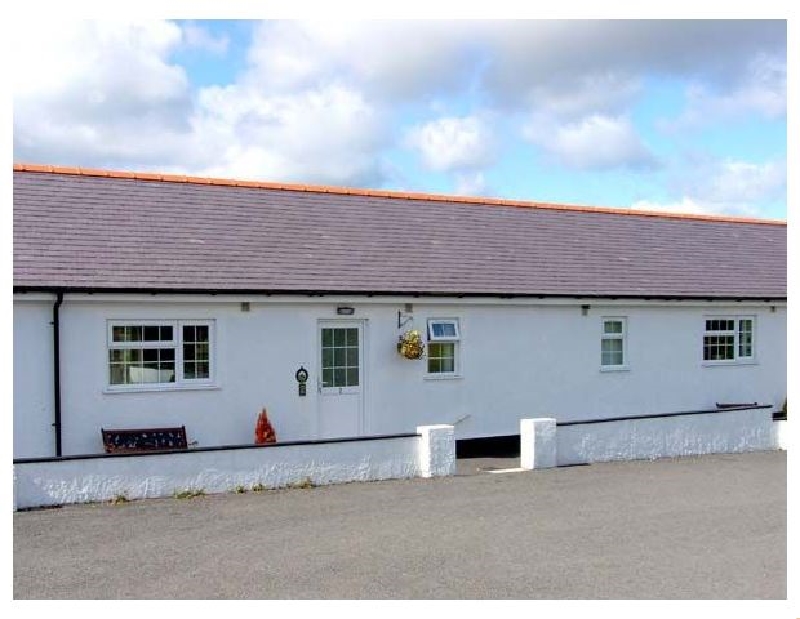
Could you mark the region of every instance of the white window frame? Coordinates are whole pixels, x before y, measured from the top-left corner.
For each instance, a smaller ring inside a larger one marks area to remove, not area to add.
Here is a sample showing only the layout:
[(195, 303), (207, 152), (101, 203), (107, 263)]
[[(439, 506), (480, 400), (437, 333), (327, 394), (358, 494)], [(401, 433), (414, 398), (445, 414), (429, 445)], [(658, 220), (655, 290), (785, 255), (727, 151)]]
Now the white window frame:
[[(427, 340), (428, 346), (432, 343), (436, 344), (443, 343), (453, 343), (453, 371), (445, 372), (429, 372), (429, 346), (426, 352), (425, 368), (426, 372), (425, 379), (440, 379), (461, 378), (461, 331), (458, 318), (432, 318), (427, 320)], [(432, 325), (442, 323), (453, 324), (455, 335), (445, 337), (433, 335), (433, 330)]]
[[(628, 359), (628, 351), (627, 320), (627, 316), (602, 316), (600, 322), (600, 333), (601, 337), (600, 358), (600, 371), (625, 371), (630, 369)], [(622, 364), (616, 365), (604, 365), (602, 357), (602, 342), (607, 340), (621, 340), (622, 344)], [(605, 328), (606, 322), (621, 322), (622, 326), (622, 333), (606, 333)]]
[[(458, 319), (440, 319), (430, 319), (427, 321), (428, 333), (428, 342), (443, 342), (460, 341), (460, 333)], [(454, 331), (455, 336), (435, 336), (433, 333), (433, 324), (448, 324), (452, 326)]]
[[(216, 321), (212, 319), (107, 319), (107, 338), (105, 354), (105, 393), (153, 391), (165, 391), (200, 388), (216, 388)], [(116, 349), (138, 349), (140, 348), (163, 348), (174, 349), (175, 382), (162, 382), (123, 384), (111, 384), (110, 370), (109, 351)], [(205, 378), (184, 378), (183, 342), (183, 326), (207, 326), (209, 331), (209, 376)], [(113, 328), (123, 326), (172, 326), (173, 336), (172, 341), (113, 342)]]
[[(703, 330), (701, 340), (701, 362), (703, 366), (747, 365), (756, 363), (756, 319), (755, 315), (734, 315), (729, 314), (725, 315), (703, 316)], [(707, 360), (704, 358), (705, 354), (705, 337), (711, 335), (724, 335), (729, 334), (733, 336), (733, 343), (734, 355), (733, 359), (727, 359)], [(747, 320), (751, 322), (751, 354), (748, 356), (743, 356), (739, 354), (740, 342), (740, 331), (741, 321)], [(708, 321), (714, 320), (734, 321), (734, 327), (732, 331), (726, 330), (709, 331), (706, 327)]]

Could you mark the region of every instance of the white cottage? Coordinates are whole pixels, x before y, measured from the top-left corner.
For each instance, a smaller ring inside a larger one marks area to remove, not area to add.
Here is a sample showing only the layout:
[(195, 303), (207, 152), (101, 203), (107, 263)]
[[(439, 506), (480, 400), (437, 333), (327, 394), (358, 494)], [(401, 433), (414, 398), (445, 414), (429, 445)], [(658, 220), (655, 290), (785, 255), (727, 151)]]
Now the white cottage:
[[(606, 209), (515, 201), (26, 165), (14, 165), (14, 458), (101, 453), (101, 428), (185, 426), (190, 440), (202, 446), (251, 443), (257, 414), (266, 407), (280, 441), (409, 432), (424, 424), (455, 423), (457, 439), (518, 435), (520, 418), (551, 417), (565, 421), (714, 408), (719, 403), (782, 404), (786, 395), (786, 222)], [(398, 339), (409, 330), (418, 330), (426, 353), (418, 360), (398, 354)], [(307, 372), (306, 390), (297, 381)]]

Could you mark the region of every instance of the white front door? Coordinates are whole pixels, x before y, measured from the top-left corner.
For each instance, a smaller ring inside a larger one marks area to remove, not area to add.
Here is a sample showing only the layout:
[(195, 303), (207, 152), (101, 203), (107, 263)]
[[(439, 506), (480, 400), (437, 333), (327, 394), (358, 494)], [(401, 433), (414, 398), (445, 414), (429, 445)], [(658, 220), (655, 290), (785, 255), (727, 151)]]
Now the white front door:
[(319, 394), (318, 433), (320, 438), (345, 437), (355, 437), (363, 434), (363, 398), (364, 390), (363, 351), (363, 324), (359, 321), (327, 321), (319, 323), (318, 354), (318, 384)]

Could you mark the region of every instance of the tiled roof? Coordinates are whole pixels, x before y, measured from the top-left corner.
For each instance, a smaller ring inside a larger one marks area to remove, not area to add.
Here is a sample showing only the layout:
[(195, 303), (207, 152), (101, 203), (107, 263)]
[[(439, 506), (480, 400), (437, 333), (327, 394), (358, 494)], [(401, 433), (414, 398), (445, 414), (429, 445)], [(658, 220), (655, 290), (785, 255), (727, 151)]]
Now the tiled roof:
[(444, 295), (560, 295), (565, 296), (786, 298), (786, 222), (693, 215), (682, 215), (485, 198), (473, 198), (409, 193), (28, 165), (14, 165), (14, 286), (19, 289), (51, 288), (129, 290), (398, 293)]

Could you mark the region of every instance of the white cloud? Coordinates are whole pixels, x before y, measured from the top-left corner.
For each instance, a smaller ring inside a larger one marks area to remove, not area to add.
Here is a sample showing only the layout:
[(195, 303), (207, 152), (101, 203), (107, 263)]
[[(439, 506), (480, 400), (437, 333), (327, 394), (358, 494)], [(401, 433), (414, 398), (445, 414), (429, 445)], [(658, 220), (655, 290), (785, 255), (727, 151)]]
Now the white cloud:
[[(659, 212), (678, 213), (710, 215), (731, 214), (735, 212), (727, 211), (719, 205), (700, 202), (693, 198), (685, 196), (683, 198), (674, 201), (658, 202), (646, 200), (636, 201), (629, 207), (634, 210), (642, 210)], [(743, 215), (745, 214), (750, 215), (755, 214), (746, 208), (744, 211), (736, 210), (735, 214)]]
[(169, 171), (339, 184), (379, 185), (384, 177), (381, 150), (385, 146), (388, 124), (378, 109), (355, 88), (332, 80), (290, 89), (264, 88), (266, 68), (255, 63), (231, 85), (207, 87), (192, 94), (185, 70), (171, 61), (171, 54), (182, 45), (204, 46), (208, 51), (220, 51), (227, 44), (192, 25), (153, 21), (140, 24), (113, 22), (78, 22), (29, 31), (17, 41), (24, 62), (15, 63), (14, 126), (15, 159), (22, 161), (104, 167), (148, 169), (157, 168)]
[(230, 174), (231, 169), (247, 177), (304, 182), (357, 184), (379, 184), (383, 173), (378, 153), (386, 140), (385, 123), (378, 112), (358, 93), (338, 85), (291, 94), (269, 95), (246, 86), (236, 85), (223, 88), (210, 88), (201, 93), (198, 113), (192, 118), (196, 142), (203, 147), (205, 155), (195, 163), (204, 175)]
[(23, 27), (15, 31), (16, 52), (22, 60), (14, 63), (14, 133), (15, 155), (18, 159), (65, 163), (125, 162), (135, 160), (140, 164), (170, 161), (180, 149), (176, 144), (189, 130), (186, 119), (191, 108), (188, 79), (183, 69), (168, 60), (170, 54), (181, 42), (181, 29), (169, 22), (126, 23), (118, 22), (76, 22), (70, 26), (45, 21), (32, 37)]
[(533, 117), (523, 128), (524, 137), (539, 146), (547, 153), (564, 165), (579, 169), (592, 169), (601, 170), (621, 167), (636, 168), (651, 168), (657, 165), (656, 159), (640, 139), (630, 121), (624, 118), (593, 115), (572, 123), (560, 124), (551, 117), (539, 114)]
[(455, 190), (456, 195), (475, 196), (487, 195), (493, 192), (489, 189), (484, 172), (463, 172), (454, 174), (456, 183)]
[(785, 160), (760, 163), (732, 160), (697, 162), (685, 178), (674, 183), (678, 189), (706, 201), (719, 204), (754, 203), (785, 198), (786, 186), (786, 164)]
[[(191, 172), (351, 184), (380, 184), (391, 167), (383, 161), (402, 113), (410, 107), (427, 112), (412, 133), (416, 149), (431, 168), (450, 172), (458, 185), (480, 188), (479, 175), (495, 161), (496, 151), (486, 114), (458, 118), (447, 106), (456, 98), (473, 97), (486, 110), (527, 113), (545, 124), (528, 123), (524, 134), (554, 159), (580, 169), (653, 166), (654, 159), (626, 116), (647, 75), (695, 80), (694, 108), (711, 110), (747, 108), (769, 116), (785, 109), (785, 22), (745, 21), (454, 21), (302, 22), (265, 22), (256, 25), (246, 65), (228, 84), (193, 91), (184, 69), (173, 60), (175, 52), (188, 47), (224, 54), (230, 42), (195, 23), (149, 22), (84, 22), (15, 24), (12, 44), (19, 59), (14, 65), (14, 147), (16, 160), (128, 168), (182, 169)], [(749, 81), (740, 79), (746, 67)]]
[(407, 99), (462, 87), (469, 78), (471, 63), (465, 62), (466, 46), (482, 28), (479, 22), (381, 20), (377, 21), (298, 21), (263, 22), (256, 27), (249, 60), (260, 83), (271, 88), (295, 89), (326, 82), (333, 75), (348, 82), (373, 97), (384, 100), (400, 98)]
[(732, 160), (697, 162), (693, 169), (671, 183), (682, 198), (665, 202), (639, 201), (632, 204), (630, 208), (647, 210), (709, 214), (722, 214), (758, 216), (760, 207), (765, 203), (786, 198), (786, 161), (772, 161), (761, 163)]
[(227, 51), (229, 43), (228, 37), (224, 35), (216, 37), (200, 25), (196, 23), (191, 22), (186, 24), (182, 27), (183, 38), (185, 45), (189, 47), (203, 50), (213, 54), (219, 55), (223, 54)]
[(787, 101), (786, 83), (787, 69), (785, 60), (760, 54), (749, 62), (741, 80), (732, 89), (721, 91), (715, 90), (703, 83), (695, 82), (686, 87), (686, 108), (676, 119), (661, 119), (658, 124), (662, 129), (667, 131), (693, 129), (699, 126), (708, 125), (734, 120), (747, 114), (755, 114), (762, 117), (773, 119), (785, 116)]
[(489, 165), (494, 159), (494, 139), (486, 121), (474, 115), (463, 117), (445, 117), (411, 128), (406, 137), (406, 143), (420, 154), (426, 166), (433, 170), (445, 172), (479, 168)]

